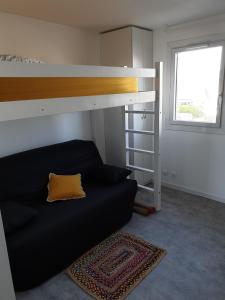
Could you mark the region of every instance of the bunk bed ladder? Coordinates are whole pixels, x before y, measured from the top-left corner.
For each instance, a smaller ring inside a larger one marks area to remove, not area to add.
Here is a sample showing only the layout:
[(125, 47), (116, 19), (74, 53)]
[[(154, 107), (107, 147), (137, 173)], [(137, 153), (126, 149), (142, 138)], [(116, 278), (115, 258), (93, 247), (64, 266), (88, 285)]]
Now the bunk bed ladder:
[[(130, 105), (126, 107), (125, 112), (128, 116), (125, 126), (126, 162), (126, 167), (132, 170), (136, 170), (140, 171), (145, 172), (153, 176), (154, 187), (149, 187), (144, 185), (138, 184), (139, 189), (142, 189), (152, 194), (154, 198), (154, 206), (158, 212), (161, 208), (161, 171), (160, 148), (161, 126), (161, 121), (162, 89), (162, 63), (156, 63), (156, 67), (155, 88), (156, 94), (154, 104), (154, 110), (134, 110)], [(150, 115), (154, 116), (154, 131), (138, 130), (130, 127), (133, 126), (132, 117), (135, 114), (139, 114)], [(149, 135), (153, 136), (154, 140), (154, 149), (145, 150), (133, 147), (134, 143), (134, 139), (132, 135), (137, 134)], [(144, 155), (148, 155), (153, 156), (154, 162), (154, 170), (138, 166), (131, 164), (131, 161), (134, 162), (134, 152), (140, 153)]]

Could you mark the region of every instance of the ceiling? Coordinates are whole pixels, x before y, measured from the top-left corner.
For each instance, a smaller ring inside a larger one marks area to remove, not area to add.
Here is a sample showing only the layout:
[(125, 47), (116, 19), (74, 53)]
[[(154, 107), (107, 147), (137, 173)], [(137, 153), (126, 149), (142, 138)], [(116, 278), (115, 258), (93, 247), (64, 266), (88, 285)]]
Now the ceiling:
[(0, 11), (32, 17), (56, 23), (93, 29), (100, 31), (106, 30), (117, 27), (132, 24), (154, 29), (161, 26), (177, 24), (219, 14), (225, 13), (225, 0), (15, 0), (0, 0)]

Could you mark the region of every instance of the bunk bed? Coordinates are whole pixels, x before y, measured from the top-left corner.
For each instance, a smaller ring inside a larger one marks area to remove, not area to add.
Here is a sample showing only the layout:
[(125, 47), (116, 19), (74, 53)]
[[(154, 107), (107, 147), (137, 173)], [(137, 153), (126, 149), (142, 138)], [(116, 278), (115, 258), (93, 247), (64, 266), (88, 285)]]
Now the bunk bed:
[[(154, 111), (144, 111), (145, 114), (154, 114), (154, 131), (141, 131), (130, 128), (125, 129), (126, 134), (145, 134), (154, 136), (154, 149), (148, 151), (132, 148), (127, 145), (125, 151), (130, 152), (144, 152), (154, 156), (154, 171), (136, 166), (131, 166), (127, 160), (127, 167), (136, 170), (151, 173), (154, 179), (154, 188), (147, 188), (143, 186), (139, 186), (154, 194), (154, 203), (156, 210), (160, 210), (161, 206), (161, 195), (160, 152), (161, 119), (162, 87), (162, 78), (163, 66), (161, 62), (155, 64), (155, 69), (116, 67), (88, 66), (59, 65), (43, 64), (29, 64), (2, 62), (0, 70), (0, 121), (4, 121), (71, 112), (92, 110), (131, 105), (141, 103), (154, 102)], [(155, 91), (138, 91), (138, 79), (145, 78), (154, 79)], [(126, 113), (142, 113), (142, 111), (126, 110)]]
[[(156, 210), (161, 210), (161, 181), (160, 148), (161, 123), (162, 86), (163, 68), (163, 64), (160, 62), (156, 64), (154, 69), (136, 68), (138, 69), (127, 68), (88, 66), (74, 66), (39, 64), (30, 64), (1, 62), (0, 73), (0, 122), (12, 120), (51, 115), (70, 112), (92, 110), (123, 106), (126, 106), (125, 114), (141, 114), (143, 111), (131, 110), (126, 108), (130, 105), (141, 103), (154, 102), (154, 111), (145, 111), (144, 113), (154, 115), (154, 131), (140, 131), (133, 128), (125, 128), (125, 134), (145, 134), (154, 136), (154, 148), (150, 151), (132, 148), (128, 144), (123, 151), (146, 153), (154, 156), (154, 170), (151, 170), (130, 165), (127, 160), (127, 167), (136, 170), (151, 173), (154, 179), (154, 188), (138, 186), (147, 190), (154, 195), (154, 203)], [(3, 269), (0, 275), (3, 279), (5, 292), (11, 299), (15, 299), (10, 272), (9, 264), (2, 222), (0, 214), (0, 240), (2, 241), (0, 249), (0, 258), (2, 262)], [(154, 79), (154, 84), (155, 90), (142, 92), (138, 90), (138, 80), (141, 78)]]

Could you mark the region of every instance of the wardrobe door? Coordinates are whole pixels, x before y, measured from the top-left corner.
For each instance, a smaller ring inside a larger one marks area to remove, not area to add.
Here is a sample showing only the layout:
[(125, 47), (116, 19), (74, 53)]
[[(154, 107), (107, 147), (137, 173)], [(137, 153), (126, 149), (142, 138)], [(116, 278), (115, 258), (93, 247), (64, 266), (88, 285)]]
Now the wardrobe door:
[[(133, 26), (124, 28), (101, 34), (101, 65), (110, 66), (119, 66), (152, 68), (153, 64), (153, 56), (152, 31), (138, 28)], [(105, 146), (105, 151), (106, 163), (113, 164), (120, 166), (124, 166), (126, 163), (125, 140), (124, 131), (126, 122), (128, 128), (133, 128), (138, 129), (149, 130), (153, 130), (153, 117), (143, 114), (124, 114), (124, 107), (117, 108), (104, 109), (104, 124)], [(149, 150), (153, 148), (153, 137), (139, 134), (126, 134), (126, 139), (130, 147), (132, 147)], [(135, 165), (147, 168), (152, 168), (152, 157), (146, 154), (129, 152), (129, 164)], [(133, 173), (139, 184), (145, 184), (150, 182), (151, 178), (149, 174), (137, 171)], [(139, 90), (147, 91), (148, 90), (152, 90), (152, 84), (151, 79), (139, 79)], [(139, 105), (132, 105), (126, 108), (131, 109), (139, 109), (143, 110), (152, 108), (152, 104), (141, 104)]]
[[(105, 142), (105, 155), (107, 163), (112, 164), (119, 166), (126, 166), (125, 140), (124, 131), (125, 118), (124, 111), (124, 107), (118, 107), (114, 108), (104, 109), (104, 120)], [(101, 34), (101, 65), (108, 66), (114, 66), (121, 67), (123, 66), (132, 67), (132, 27), (125, 27), (127, 28), (120, 29), (113, 31)]]

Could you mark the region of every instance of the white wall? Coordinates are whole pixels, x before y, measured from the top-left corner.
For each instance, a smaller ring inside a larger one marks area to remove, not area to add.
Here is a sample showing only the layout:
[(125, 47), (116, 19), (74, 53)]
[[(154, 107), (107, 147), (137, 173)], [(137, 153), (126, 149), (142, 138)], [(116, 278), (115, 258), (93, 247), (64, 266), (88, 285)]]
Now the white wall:
[[(172, 186), (185, 190), (217, 200), (225, 202), (225, 135), (167, 130), (164, 121), (162, 141), (162, 162), (163, 170), (168, 170), (169, 174), (163, 177), (164, 182)], [(156, 30), (154, 33), (154, 61), (162, 61), (165, 63), (163, 108), (164, 116), (168, 113), (167, 105), (169, 101), (169, 67), (167, 55), (168, 47), (167, 43), (181, 40), (225, 33), (225, 15), (221, 16), (215, 17), (187, 24)], [(176, 171), (176, 175), (174, 178), (170, 172)]]
[(31, 18), (14, 15), (0, 12), (0, 53), (15, 54), (23, 56), (34, 57), (45, 62), (51, 63), (74, 64), (99, 64), (99, 35), (95, 32), (80, 29), (43, 21)]
[(1, 122), (0, 125), (0, 156), (4, 156), (18, 152), (41, 146), (52, 144), (69, 140), (76, 138), (85, 139), (92, 139), (92, 133), (90, 121), (89, 112), (82, 113), (76, 112), (77, 113), (63, 114), (29, 119)]
[[(99, 65), (99, 37), (98, 33), (46, 22), (30, 18), (3, 13), (0, 13), (0, 54), (14, 54), (25, 57), (35, 58), (50, 63)], [(0, 156), (2, 156), (27, 149), (59, 142), (77, 138), (88, 139), (92, 139), (92, 132), (89, 112), (83, 112), (73, 114), (59, 115), (37, 118), (23, 120), (3, 122), (0, 123)]]

